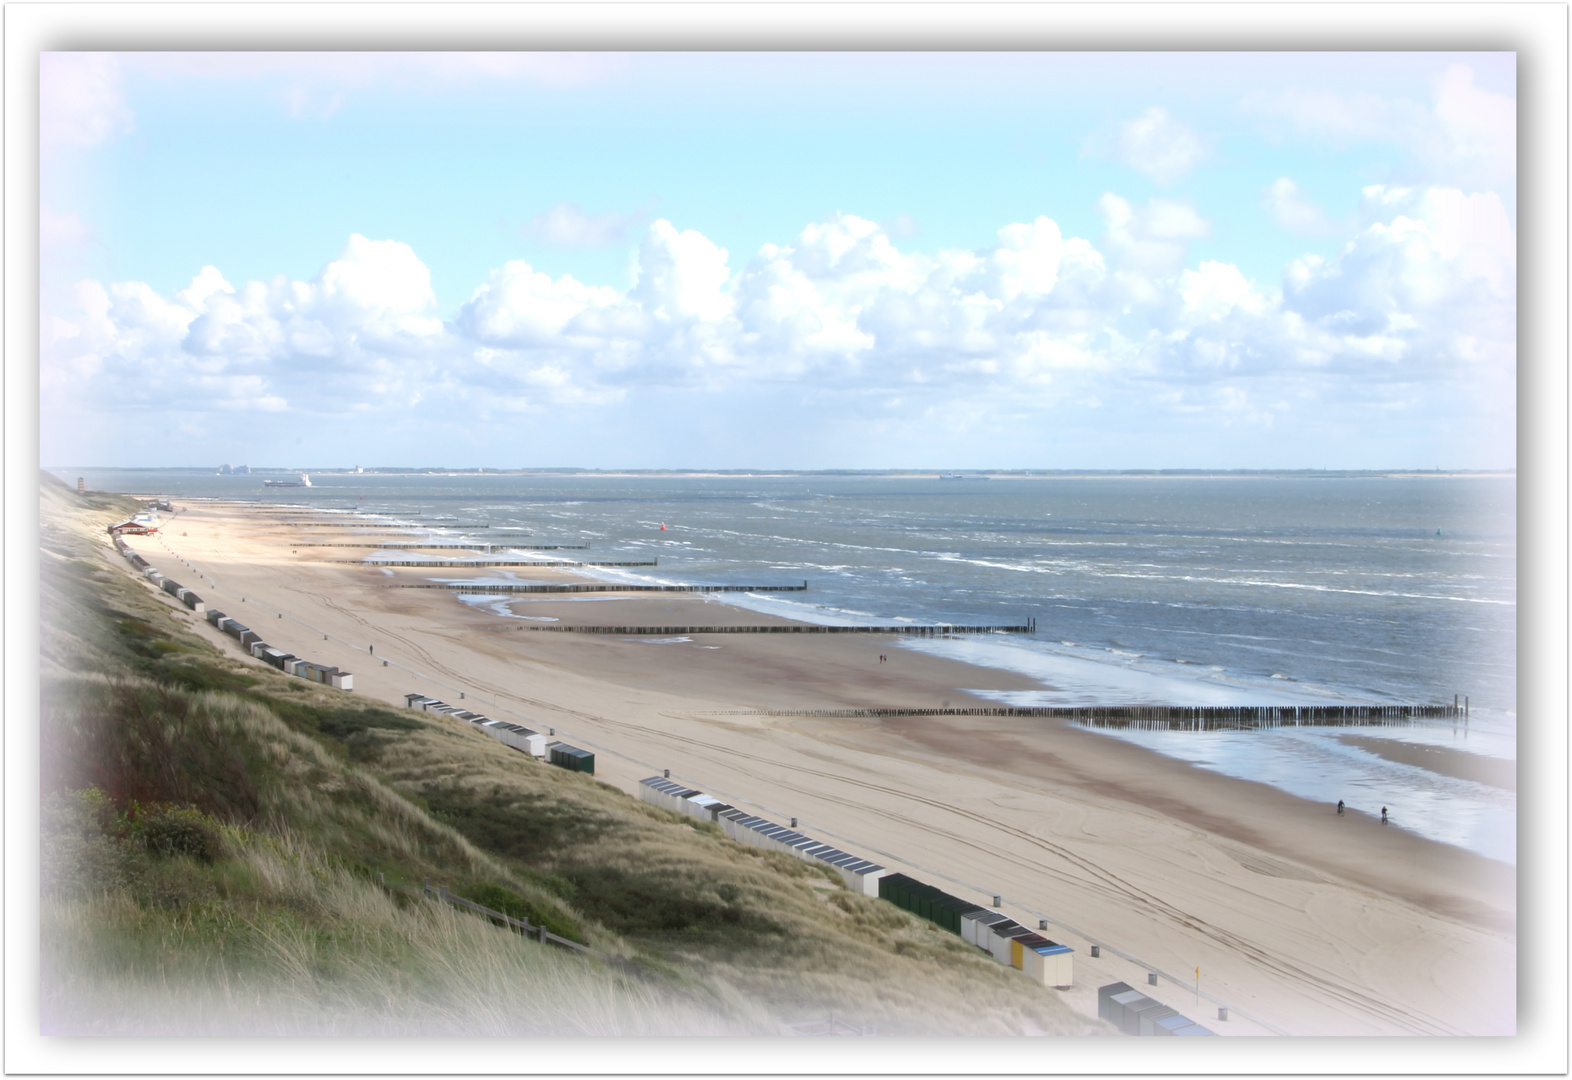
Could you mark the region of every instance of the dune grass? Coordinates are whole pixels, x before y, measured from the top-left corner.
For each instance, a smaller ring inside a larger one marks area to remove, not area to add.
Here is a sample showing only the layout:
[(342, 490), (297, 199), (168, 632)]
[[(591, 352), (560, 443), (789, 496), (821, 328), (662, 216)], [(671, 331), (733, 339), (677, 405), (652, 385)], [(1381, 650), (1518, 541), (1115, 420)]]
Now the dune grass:
[[(881, 901), (848, 893), (832, 873), (781, 854), (741, 846), (711, 827), (644, 804), (605, 784), (540, 763), (455, 720), (393, 709), (222, 655), (133, 577), (101, 537), (102, 524), (128, 511), (115, 503), (89, 507), (46, 484), (43, 770), (46, 800), (44, 941), (46, 1026), (57, 1033), (526, 1034), (779, 1033), (780, 1025), (836, 1017), (882, 1033), (1071, 1034), (1099, 1031), (1048, 991), (1003, 968), (954, 937)], [(609, 954), (635, 959), (639, 977), (523, 939), (478, 917), (390, 894), (376, 879), (418, 885), (423, 878)]]

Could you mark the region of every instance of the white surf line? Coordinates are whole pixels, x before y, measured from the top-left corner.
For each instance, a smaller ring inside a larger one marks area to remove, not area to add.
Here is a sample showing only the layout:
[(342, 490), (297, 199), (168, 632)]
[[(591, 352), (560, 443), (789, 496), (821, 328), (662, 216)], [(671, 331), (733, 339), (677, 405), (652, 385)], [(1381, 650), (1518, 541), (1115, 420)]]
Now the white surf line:
[[(1067, 931), (1175, 984), (1186, 991), (1194, 991), (1194, 985), (1024, 903), (1001, 897), (1001, 906), (1014, 906)], [(798, 825), (799, 830), (810, 828), (836, 839), (870, 851), (882, 857), (932, 875), (984, 895), (997, 895), (982, 887), (914, 862), (871, 845), (820, 826)], [(1281, 1036), (1289, 1036), (1288, 1032), (1255, 1015), (1231, 1005), (1207, 991), (1199, 991), (1201, 997)], [(655, 772), (664, 772), (664, 768), (595, 742), (565, 733), (566, 737), (584, 745)], [(330, 634), (304, 621), (258, 601), (258, 606), (342, 644), (367, 653), (368, 658), (377, 658), (371, 650)], [(701, 790), (756, 807), (774, 816), (790, 819), (791, 814), (706, 784)], [(384, 664), (463, 695), (469, 692), (384, 657)], [(466, 697), (461, 700), (472, 700), (493, 709), (533, 723), (541, 722), (500, 703), (480, 697)], [(173, 556), (174, 552), (160, 535), (161, 542)], [(175, 555), (195, 571), (200, 573), (194, 565)], [(213, 582), (213, 589), (228, 592)], [(686, 780), (686, 776), (674, 774), (675, 778)]]

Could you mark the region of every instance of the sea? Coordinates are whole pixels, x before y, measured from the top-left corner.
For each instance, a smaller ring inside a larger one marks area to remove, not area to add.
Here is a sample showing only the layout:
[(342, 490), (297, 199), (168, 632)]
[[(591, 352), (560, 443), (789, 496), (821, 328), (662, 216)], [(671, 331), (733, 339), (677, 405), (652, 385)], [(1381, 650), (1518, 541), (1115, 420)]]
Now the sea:
[[(518, 551), (518, 557), (657, 563), (654, 567), (582, 569), (600, 580), (676, 584), (809, 585), (806, 593), (721, 593), (720, 600), (753, 610), (824, 624), (1036, 624), (1034, 635), (900, 639), (893, 645), (1020, 673), (1041, 682), (1042, 690), (984, 694), (1006, 704), (1447, 704), (1467, 698), (1468, 722), (1220, 732), (1101, 730), (1221, 774), (1260, 782), (1329, 806), (1341, 799), (1359, 813), (1388, 807), (1392, 825), (1508, 863), (1516, 862), (1516, 483), (1512, 476), (1267, 474), (996, 476), (987, 479), (855, 474), (722, 475), (313, 473), (310, 488), (264, 488), (262, 475), (216, 475), (212, 470), (57, 470), (62, 479), (101, 490), (244, 499), (366, 514), (452, 539), (590, 545), (582, 552)], [(534, 600), (477, 594), (458, 598), (508, 617), (541, 621)]]

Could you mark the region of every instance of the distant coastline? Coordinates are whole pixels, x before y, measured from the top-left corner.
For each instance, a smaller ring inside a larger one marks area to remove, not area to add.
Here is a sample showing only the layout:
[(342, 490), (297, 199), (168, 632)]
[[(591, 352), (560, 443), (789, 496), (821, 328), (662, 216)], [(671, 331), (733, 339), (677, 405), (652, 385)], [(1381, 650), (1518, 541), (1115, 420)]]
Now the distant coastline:
[[(982, 469), (965, 472), (907, 469), (823, 469), (819, 470), (755, 469), (693, 469), (487, 468), (364, 466), (357, 473), (353, 467), (252, 467), (249, 475), (294, 474), (305, 472), (327, 476), (506, 476), (756, 478), (813, 477), (875, 477), (892, 479), (993, 478), (1005, 479), (1142, 478), (1191, 478), (1270, 477), (1315, 479), (1328, 478), (1516, 478), (1516, 469), (1444, 470), (1394, 469), (1344, 470), (1290, 469)], [(180, 474), (214, 472), (210, 466), (170, 466), (160, 467), (79, 465), (75, 466), (46, 466), (47, 471), (63, 476), (88, 471), (100, 473), (153, 472)]]

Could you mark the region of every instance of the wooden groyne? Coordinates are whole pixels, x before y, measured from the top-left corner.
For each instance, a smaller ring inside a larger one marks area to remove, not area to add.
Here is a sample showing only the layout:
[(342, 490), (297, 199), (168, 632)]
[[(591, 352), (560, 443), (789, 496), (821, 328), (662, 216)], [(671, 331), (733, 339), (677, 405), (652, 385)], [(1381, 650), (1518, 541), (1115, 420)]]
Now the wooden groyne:
[(751, 626), (601, 626), (547, 625), (512, 627), (522, 631), (640, 636), (664, 636), (706, 634), (864, 634), (920, 636), (941, 636), (961, 634), (1001, 634), (1034, 632), (1034, 625), (1028, 624), (1016, 626), (916, 626), (908, 625), (886, 626), (831, 626), (808, 624), (794, 624)]
[(618, 561), (596, 562), (539, 560), (394, 560), (365, 559), (361, 560), (326, 560), (328, 561), (372, 567), (417, 567), (440, 568), (485, 567), (615, 567), (620, 568), (657, 566), (657, 560), (641, 561)]
[(1061, 706), (879, 707), (807, 710), (755, 710), (720, 713), (716, 715), (834, 718), (941, 717), (1006, 717), (1059, 719), (1098, 729), (1217, 731), (1310, 726), (1374, 726), (1404, 724), (1425, 720), (1467, 720), (1467, 710), (1452, 704), (1361, 705), (1343, 704), (1311, 706)]
[(462, 583), (421, 583), (384, 586), (388, 588), (443, 589), (473, 593), (609, 593), (632, 592), (693, 593), (750, 592), (786, 592), (807, 591), (807, 582), (800, 585), (772, 585), (760, 586), (738, 585), (653, 585), (585, 584), (526, 584), (470, 585)]
[(559, 544), (547, 545), (529, 545), (502, 543), (419, 543), (397, 542), (378, 543), (374, 542), (358, 543), (319, 541), (302, 541), (293, 543), (290, 547), (379, 548), (389, 550), (472, 550), (489, 552), (497, 549), (539, 551), (562, 550), (589, 550), (588, 544), (576, 545)]
[[(419, 528), (428, 529), (445, 528), (475, 530), (493, 528), (489, 523), (469, 524), (441, 523), (422, 523), (403, 526), (371, 522), (300, 521), (288, 521), (279, 523), (281, 526), (305, 528), (350, 528), (391, 530), (403, 528)], [(528, 532), (515, 535), (530, 535)]]

